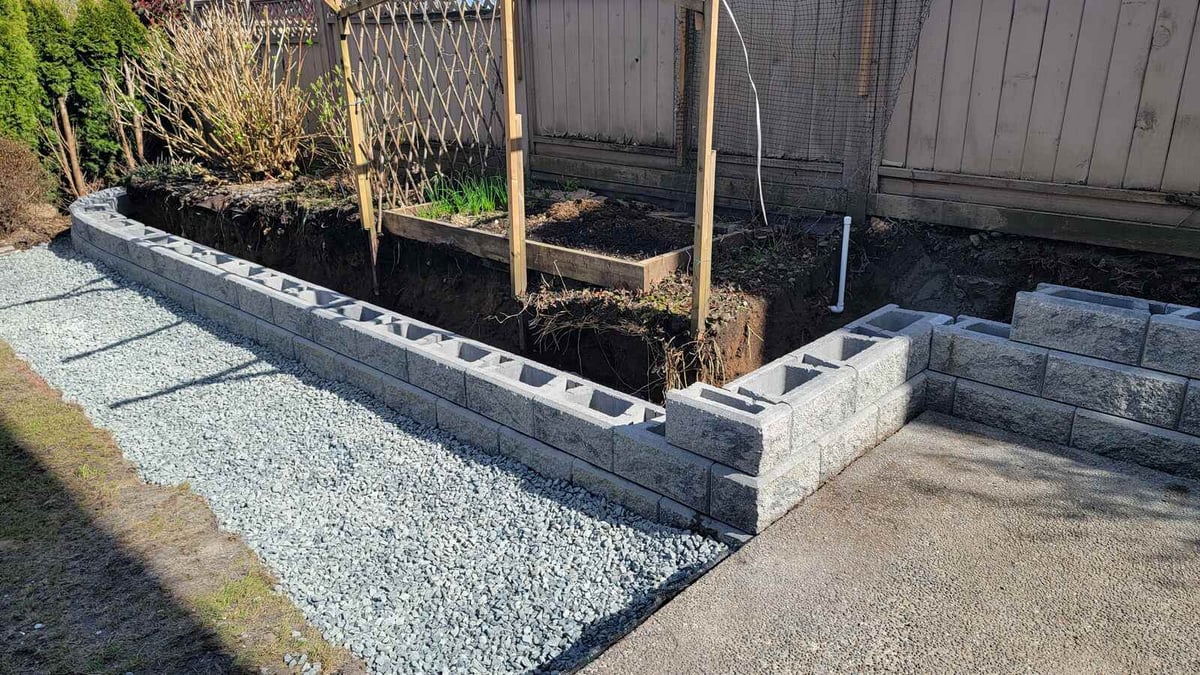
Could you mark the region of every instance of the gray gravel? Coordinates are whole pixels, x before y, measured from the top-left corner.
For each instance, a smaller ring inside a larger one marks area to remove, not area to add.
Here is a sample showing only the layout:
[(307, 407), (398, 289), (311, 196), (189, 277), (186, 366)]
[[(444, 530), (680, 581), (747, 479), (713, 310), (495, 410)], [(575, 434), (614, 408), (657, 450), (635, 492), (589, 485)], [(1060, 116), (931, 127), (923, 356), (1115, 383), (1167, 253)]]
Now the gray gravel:
[(239, 533), (279, 576), (282, 589), (330, 640), (346, 645), (379, 672), (446, 671), (490, 672), (569, 668), (627, 629), (669, 588), (685, 582), (725, 553), (724, 546), (709, 539), (649, 522), (578, 488), (537, 476), (510, 460), (489, 455), (394, 414), (358, 390), (316, 378), (296, 362), (279, 357), (194, 315), (184, 314), (160, 296), (113, 276), (63, 243), (0, 257), (0, 335), (44, 378), (82, 406), (97, 425), (110, 429), (147, 481), (167, 485), (186, 484), (208, 499), (223, 528)]

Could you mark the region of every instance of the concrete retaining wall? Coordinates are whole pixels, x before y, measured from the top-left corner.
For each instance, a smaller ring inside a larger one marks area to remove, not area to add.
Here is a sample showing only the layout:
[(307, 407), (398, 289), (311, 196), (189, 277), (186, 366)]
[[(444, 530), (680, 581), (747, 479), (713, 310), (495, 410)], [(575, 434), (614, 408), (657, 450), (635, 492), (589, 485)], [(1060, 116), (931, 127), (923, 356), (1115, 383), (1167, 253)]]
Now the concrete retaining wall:
[(954, 324), (934, 327), (930, 368), (931, 408), (965, 418), (1188, 477), (1200, 478), (1200, 309), (1130, 297), (1044, 284), (1034, 291), (1017, 294), (1012, 325), (960, 316)]
[(568, 481), (609, 498), (649, 518), (714, 534), (736, 544), (759, 532), (926, 407), (926, 371), (934, 327), (951, 321), (950, 317), (886, 307), (719, 389), (701, 384), (669, 393), (665, 409), (572, 375), (144, 225), (120, 215), (125, 191), (115, 188), (91, 195), (72, 204), (72, 237), (77, 249), (170, 299), (284, 355), (298, 359), (320, 376), (357, 385), (403, 414), (488, 451), (506, 455), (547, 476)]

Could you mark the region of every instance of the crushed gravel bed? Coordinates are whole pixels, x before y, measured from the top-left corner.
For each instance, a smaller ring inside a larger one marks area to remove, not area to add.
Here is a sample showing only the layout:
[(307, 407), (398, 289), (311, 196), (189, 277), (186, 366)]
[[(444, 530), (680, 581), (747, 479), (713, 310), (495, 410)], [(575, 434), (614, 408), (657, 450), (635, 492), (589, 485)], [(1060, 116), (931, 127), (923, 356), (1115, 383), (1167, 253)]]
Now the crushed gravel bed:
[(698, 535), (655, 524), (575, 487), (538, 476), (510, 460), (489, 455), (391, 412), (367, 394), (316, 377), (303, 368), (176, 306), (152, 292), (114, 276), (62, 242), (0, 257), (0, 336), (50, 384), (81, 405), (97, 425), (109, 429), (148, 482), (169, 485), (185, 483), (209, 501), (223, 528), (239, 533), (278, 575), (281, 588), (329, 639), (346, 645), (378, 672), (499, 672), (570, 669), (632, 626), (667, 592), (685, 583), (726, 553), (724, 545)]

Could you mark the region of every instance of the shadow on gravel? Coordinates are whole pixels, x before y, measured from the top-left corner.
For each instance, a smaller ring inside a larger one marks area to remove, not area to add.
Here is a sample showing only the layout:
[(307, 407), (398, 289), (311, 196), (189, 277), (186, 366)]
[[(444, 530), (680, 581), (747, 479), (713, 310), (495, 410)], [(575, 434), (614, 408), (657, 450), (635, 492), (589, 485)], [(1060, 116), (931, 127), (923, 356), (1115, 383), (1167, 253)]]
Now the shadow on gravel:
[(75, 500), (69, 489), (10, 431), (11, 421), (0, 415), (0, 673), (188, 672), (198, 674), (240, 672), (216, 635), (200, 624), (186, 608), (180, 606), (154, 573)]
[[(561, 492), (562, 483), (541, 477), (514, 460), (486, 453), (455, 441), (440, 431), (399, 415), (372, 395), (344, 383), (333, 382), (317, 376), (297, 361), (280, 355), (257, 343), (182, 308), (169, 299), (148, 288), (128, 280), (99, 262), (76, 252), (66, 238), (50, 244), (50, 251), (61, 257), (93, 264), (107, 275), (89, 283), (106, 279), (120, 288), (130, 289), (154, 300), (167, 310), (180, 317), (179, 321), (64, 359), (73, 361), (149, 337), (187, 321), (194, 324), (218, 338), (248, 350), (255, 358), (221, 372), (192, 380), (156, 392), (111, 403), (112, 409), (135, 404), (187, 388), (255, 378), (281, 372), (293, 374), (306, 385), (332, 392), (344, 400), (358, 404), (388, 422), (404, 426), (407, 431), (442, 444), (460, 457), (479, 465), (494, 466), (519, 477), (527, 491), (602, 521), (631, 528), (651, 535), (675, 532), (672, 528), (640, 518), (622, 507), (594, 495), (584, 499), (573, 498), (565, 500)], [(631, 630), (639, 623), (723, 559), (719, 557), (705, 564), (679, 571), (657, 588), (638, 593), (624, 609), (591, 623), (579, 638), (551, 661), (537, 666), (536, 671), (557, 672), (577, 669)], [(237, 374), (258, 362), (273, 366), (270, 372)], [(42, 302), (74, 297), (68, 293), (25, 303)]]
[[(90, 294), (112, 292), (118, 289), (106, 288), (88, 288), (98, 283), (108, 280), (105, 276), (100, 276), (67, 292), (51, 296), (18, 302), (0, 306), (1, 310), (74, 298)], [(51, 248), (56, 254), (69, 259), (82, 259), (70, 249), (70, 255), (62, 256), (61, 247), (70, 245), (58, 243), (51, 244)]]

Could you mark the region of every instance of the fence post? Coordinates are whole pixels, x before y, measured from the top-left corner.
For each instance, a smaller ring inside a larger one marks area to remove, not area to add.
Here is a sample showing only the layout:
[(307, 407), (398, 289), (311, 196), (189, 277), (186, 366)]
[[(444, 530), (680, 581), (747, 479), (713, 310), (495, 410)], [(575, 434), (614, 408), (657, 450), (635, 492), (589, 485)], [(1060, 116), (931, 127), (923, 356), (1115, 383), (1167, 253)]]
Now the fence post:
[(350, 17), (340, 15), (340, 0), (324, 0), (331, 10), (338, 15), (338, 39), (340, 68), (345, 90), (348, 124), (361, 222), (367, 234), (370, 252), (373, 292), (378, 293), (377, 261), (378, 257), (378, 225), (374, 209), (372, 189), (370, 181), (368, 160), (364, 145), (365, 135), (360, 100), (353, 82), (352, 63), (349, 44), (350, 30)]
[(693, 258), (692, 328), (697, 339), (703, 335), (707, 318), (711, 284), (713, 218), (716, 164), (716, 152), (713, 148), (713, 137), (717, 44), (720, 0), (704, 0), (704, 30), (699, 54), (701, 70), (699, 86), (699, 130), (697, 152), (697, 190), (695, 206), (695, 231)]
[(525, 228), (523, 124), (522, 116), (517, 113), (517, 62), (515, 12), (515, 0), (501, 0), (503, 41), (503, 84), (505, 103), (505, 115), (509, 218), (509, 258), (512, 292), (517, 299), (524, 296), (527, 290), (527, 272)]

